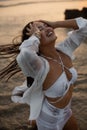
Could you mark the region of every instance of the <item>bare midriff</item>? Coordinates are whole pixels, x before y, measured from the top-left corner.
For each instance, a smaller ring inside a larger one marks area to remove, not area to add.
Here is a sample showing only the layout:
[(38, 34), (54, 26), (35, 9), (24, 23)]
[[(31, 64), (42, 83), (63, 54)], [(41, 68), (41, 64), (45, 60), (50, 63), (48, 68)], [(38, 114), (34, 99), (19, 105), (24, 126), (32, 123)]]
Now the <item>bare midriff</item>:
[[(55, 98), (48, 97), (46, 96), (47, 99), (49, 103), (58, 108), (59, 108), (63, 109), (66, 105), (67, 106), (71, 99), (74, 86), (75, 85), (71, 85), (68, 91), (64, 96), (63, 98), (59, 97)], [(56, 102), (57, 100), (58, 102)], [(62, 100), (60, 100), (60, 99), (61, 99)], [(53, 102), (53, 103), (52, 104), (52, 102)], [(58, 101), (58, 100), (59, 100), (59, 101)]]

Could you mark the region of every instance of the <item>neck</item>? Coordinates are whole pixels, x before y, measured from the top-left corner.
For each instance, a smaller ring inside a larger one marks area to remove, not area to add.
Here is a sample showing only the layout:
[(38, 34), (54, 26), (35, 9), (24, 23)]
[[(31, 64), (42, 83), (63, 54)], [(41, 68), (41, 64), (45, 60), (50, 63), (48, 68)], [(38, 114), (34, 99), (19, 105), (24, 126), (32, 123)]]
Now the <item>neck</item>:
[(51, 47), (47, 46), (41, 49), (40, 47), (40, 54), (41, 54), (48, 57), (54, 58), (59, 55), (57, 53), (57, 52), (54, 46), (49, 46)]

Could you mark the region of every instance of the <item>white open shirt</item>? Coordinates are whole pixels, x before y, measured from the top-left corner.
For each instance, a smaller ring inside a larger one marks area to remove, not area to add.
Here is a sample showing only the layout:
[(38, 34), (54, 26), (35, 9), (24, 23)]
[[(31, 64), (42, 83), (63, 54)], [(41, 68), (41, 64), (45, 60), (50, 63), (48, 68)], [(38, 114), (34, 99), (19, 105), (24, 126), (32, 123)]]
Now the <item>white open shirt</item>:
[[(34, 78), (34, 81), (31, 87), (29, 88), (28, 89), (26, 81), (24, 82), (22, 86), (15, 87), (15, 88), (12, 93), (13, 94), (18, 93), (16, 92), (24, 91), (24, 93), (23, 97), (17, 96), (12, 96), (12, 101), (22, 103), (27, 103), (30, 107), (30, 113), (29, 120), (37, 119), (38, 115), (39, 116), (41, 109), (44, 97), (44, 94), (42, 90), (43, 83), (48, 73), (50, 68), (49, 64), (46, 59), (42, 57), (37, 55), (38, 50), (40, 42), (38, 38), (36, 36), (32, 35), (31, 37), (23, 42), (20, 47), (19, 46), (20, 51), (19, 55), (17, 57), (17, 61), (24, 75), (27, 77), (32, 76), (30, 77)], [(68, 36), (63, 42), (57, 44), (57, 42), (55, 47), (59, 50), (60, 50), (67, 55), (72, 59), (73, 59), (73, 53), (76, 48), (87, 38), (87, 20), (82, 18), (83, 17), (78, 17), (80, 18), (76, 18), (76, 21), (79, 28), (78, 30), (75, 30), (71, 33)]]

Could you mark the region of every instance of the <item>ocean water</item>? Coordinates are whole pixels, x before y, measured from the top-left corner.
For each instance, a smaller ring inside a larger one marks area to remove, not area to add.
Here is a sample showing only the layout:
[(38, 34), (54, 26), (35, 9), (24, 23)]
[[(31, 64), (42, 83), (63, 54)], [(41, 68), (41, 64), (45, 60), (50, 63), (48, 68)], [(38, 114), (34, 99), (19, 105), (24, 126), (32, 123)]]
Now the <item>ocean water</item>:
[(81, 10), (83, 7), (87, 7), (87, 0), (65, 0), (67, 1), (61, 0), (0, 0), (0, 14), (1, 18), (3, 16), (15, 16), (19, 15), (21, 16), (21, 15), (25, 17), (26, 16), (30, 17), (31, 20), (31, 17), (35, 19), (40, 18), (50, 19), (54, 20), (59, 19), (64, 19), (64, 13), (66, 9), (77, 9)]
[[(82, 10), (82, 8), (87, 6), (87, 0), (55, 0), (0, 0), (0, 39), (1, 43), (3, 43), (3, 39), (5, 36), (9, 43), (11, 37), (14, 37), (18, 31), (18, 35), (19, 34), (24, 25), (29, 22), (34, 20), (43, 19), (53, 21), (59, 20), (63, 20), (65, 17), (64, 13), (66, 9), (77, 9)], [(64, 35), (61, 32), (61, 37), (63, 38)], [(64, 31), (60, 31), (62, 32)]]

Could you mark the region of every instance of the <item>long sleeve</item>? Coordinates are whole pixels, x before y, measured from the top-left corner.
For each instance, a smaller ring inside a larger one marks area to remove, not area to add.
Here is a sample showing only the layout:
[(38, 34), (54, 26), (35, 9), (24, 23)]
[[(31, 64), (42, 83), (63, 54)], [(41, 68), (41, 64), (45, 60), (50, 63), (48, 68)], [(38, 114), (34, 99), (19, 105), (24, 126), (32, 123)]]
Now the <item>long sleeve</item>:
[[(20, 53), (17, 58), (17, 61), (19, 65), (22, 70), (22, 71), (26, 76), (30, 76), (34, 78), (34, 81), (30, 88), (28, 88), (26, 82), (21, 86), (17, 87), (13, 90), (12, 99), (13, 102), (25, 103), (29, 105), (30, 106), (30, 110), (29, 119), (31, 120), (35, 120), (39, 116), (42, 106), (42, 105), (44, 98), (44, 94), (42, 90), (43, 88), (43, 83), (49, 71), (49, 65), (47, 61), (43, 58), (37, 55), (38, 49), (38, 47), (40, 43), (39, 39), (33, 35), (34, 36), (32, 36), (27, 40), (25, 40), (22, 44), (19, 49), (20, 49)], [(20, 92), (23, 92), (23, 96), (18, 95), (20, 96), (14, 95)]]
[(43, 64), (41, 58), (37, 55), (38, 49), (38, 47), (40, 43), (39, 39), (33, 35), (34, 36), (32, 36), (27, 40), (25, 40), (22, 44), (19, 49), (20, 49), (20, 52), (18, 56), (17, 57), (17, 61), (22, 71), (25, 76), (30, 76), (35, 77), (41, 68)]
[(56, 46), (56, 48), (62, 51), (72, 58), (73, 60), (73, 53), (77, 47), (79, 47), (82, 42), (87, 38), (87, 20), (81, 17), (75, 19), (78, 26), (80, 28), (69, 33), (68, 37), (62, 42)]

